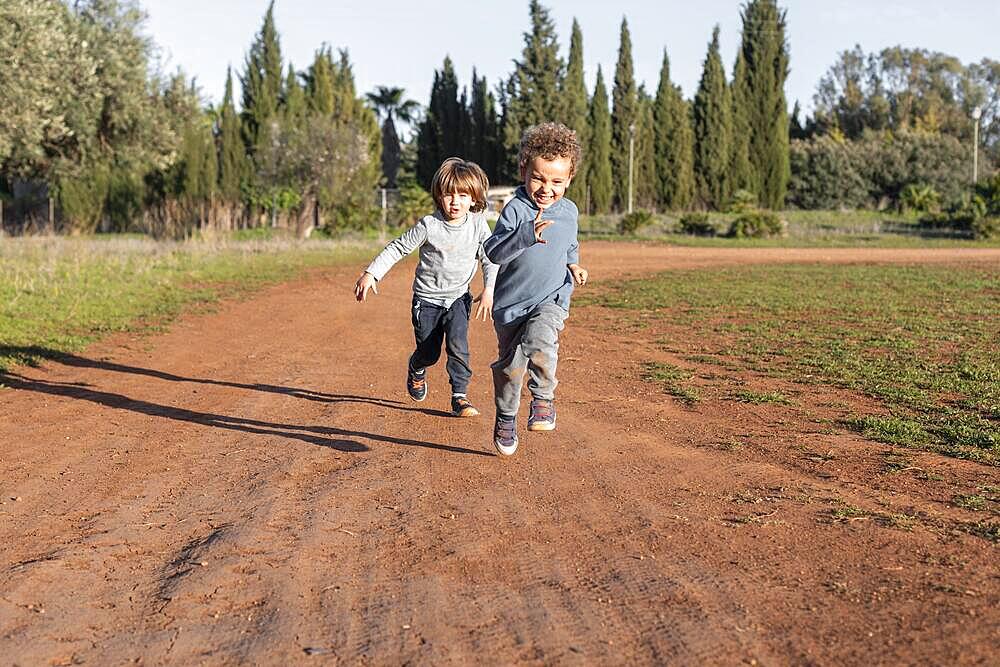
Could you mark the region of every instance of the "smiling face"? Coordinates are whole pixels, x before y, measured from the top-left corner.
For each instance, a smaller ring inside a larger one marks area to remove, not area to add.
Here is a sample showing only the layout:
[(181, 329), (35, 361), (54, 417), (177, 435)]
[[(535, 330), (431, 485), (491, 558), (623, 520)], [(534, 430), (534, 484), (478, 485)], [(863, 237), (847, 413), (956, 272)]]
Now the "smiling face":
[(544, 210), (563, 197), (572, 179), (573, 162), (569, 157), (560, 157), (550, 160), (536, 156), (523, 166), (521, 175), (526, 190), (538, 207)]
[(448, 192), (441, 195), (441, 205), (442, 211), (449, 222), (458, 222), (464, 219), (470, 210), (473, 204), (473, 198), (469, 193), (459, 192)]

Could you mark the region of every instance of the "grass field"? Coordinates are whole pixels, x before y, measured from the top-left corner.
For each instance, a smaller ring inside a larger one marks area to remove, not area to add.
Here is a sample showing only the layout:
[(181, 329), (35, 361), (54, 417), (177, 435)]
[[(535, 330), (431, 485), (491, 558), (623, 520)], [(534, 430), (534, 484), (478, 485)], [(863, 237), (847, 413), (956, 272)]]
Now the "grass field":
[(157, 242), (140, 237), (111, 236), (80, 238), (61, 237), (0, 239), (0, 371), (18, 363), (32, 363), (45, 354), (74, 351), (109, 332), (155, 328), (188, 306), (207, 303), (288, 278), (309, 267), (359, 260), (371, 253), (375, 246), (366, 242), (300, 241), (276, 238), (234, 238), (190, 241), (179, 243)]
[[(660, 336), (664, 346), (697, 362), (740, 367), (795, 381), (829, 383), (868, 395), (878, 409), (855, 415), (849, 424), (870, 439), (944, 453), (996, 465), (1000, 460), (1000, 266), (846, 266), (783, 265), (666, 272), (653, 279), (622, 283), (587, 301), (630, 312), (633, 322), (645, 327), (644, 336)], [(698, 400), (680, 370), (660, 364), (646, 364), (643, 377), (661, 383), (667, 392), (686, 402)], [(677, 337), (666, 334), (679, 327), (700, 343), (697, 349), (675, 349)], [(744, 402), (783, 402), (783, 395), (749, 394), (735, 398)]]
[[(617, 231), (621, 215), (601, 215), (581, 216), (580, 223), (581, 234), (590, 238), (599, 238), (664, 242), (674, 245), (709, 247), (886, 247), (890, 248), (939, 247), (1000, 247), (1000, 238), (984, 240), (971, 240), (945, 232), (922, 229), (918, 226), (916, 217), (889, 212), (867, 211), (808, 211), (788, 210), (780, 212), (780, 217), (788, 223), (787, 236), (762, 239), (735, 239), (722, 236), (704, 237), (675, 233), (681, 215), (672, 213), (656, 215), (652, 224), (642, 229), (634, 236), (623, 236)], [(711, 213), (709, 219), (721, 234), (725, 233), (735, 214)]]

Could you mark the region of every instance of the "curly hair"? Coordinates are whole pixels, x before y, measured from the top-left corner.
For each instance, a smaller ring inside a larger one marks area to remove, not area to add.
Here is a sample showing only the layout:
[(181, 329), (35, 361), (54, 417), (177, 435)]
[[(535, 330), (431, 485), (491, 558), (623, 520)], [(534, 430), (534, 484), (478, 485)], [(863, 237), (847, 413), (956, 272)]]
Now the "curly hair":
[(446, 193), (459, 192), (469, 194), (474, 202), (470, 211), (479, 212), (485, 210), (487, 204), (488, 178), (480, 166), (473, 162), (453, 157), (445, 160), (435, 174), (432, 180), (432, 196), (438, 208), (444, 210), (443, 198)]
[(535, 157), (540, 157), (546, 160), (553, 160), (559, 158), (569, 158), (571, 163), (570, 176), (575, 175), (577, 166), (581, 159), (582, 152), (580, 143), (576, 132), (563, 124), (554, 122), (546, 122), (528, 128), (522, 136), (519, 154), (519, 165), (522, 171)]

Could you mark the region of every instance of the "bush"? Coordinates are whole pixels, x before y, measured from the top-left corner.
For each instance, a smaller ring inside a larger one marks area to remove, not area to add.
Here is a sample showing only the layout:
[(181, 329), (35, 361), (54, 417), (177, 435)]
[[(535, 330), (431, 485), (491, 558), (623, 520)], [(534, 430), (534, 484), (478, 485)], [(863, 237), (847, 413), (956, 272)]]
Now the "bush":
[(410, 185), (401, 189), (399, 202), (393, 209), (392, 216), (395, 221), (406, 226), (412, 226), (424, 216), (434, 212), (435, 204), (431, 195), (417, 185)]
[(948, 229), (964, 233), (975, 239), (986, 239), (1000, 236), (1000, 215), (989, 215), (993, 213), (984, 199), (977, 194), (952, 205), (946, 212), (928, 214), (921, 218), (920, 223), (921, 228), (937, 230)]
[(925, 213), (938, 211), (940, 208), (940, 194), (931, 186), (924, 184), (908, 184), (902, 191), (900, 195), (899, 208), (901, 212), (910, 212)]
[(753, 192), (743, 189), (739, 189), (733, 195), (727, 207), (727, 212), (731, 213), (740, 214), (756, 210), (758, 201), (757, 197)]
[(637, 210), (622, 217), (619, 227), (621, 234), (635, 234), (638, 230), (651, 224), (654, 220), (652, 212), (642, 210)]
[(732, 223), (726, 235), (735, 238), (765, 238), (775, 236), (783, 236), (786, 231), (787, 224), (780, 219), (778, 215), (770, 211), (750, 211), (739, 216)]
[(708, 213), (700, 212), (691, 212), (682, 216), (678, 224), (678, 229), (679, 233), (687, 234), (697, 236), (717, 236), (717, 230), (714, 224), (710, 220)]

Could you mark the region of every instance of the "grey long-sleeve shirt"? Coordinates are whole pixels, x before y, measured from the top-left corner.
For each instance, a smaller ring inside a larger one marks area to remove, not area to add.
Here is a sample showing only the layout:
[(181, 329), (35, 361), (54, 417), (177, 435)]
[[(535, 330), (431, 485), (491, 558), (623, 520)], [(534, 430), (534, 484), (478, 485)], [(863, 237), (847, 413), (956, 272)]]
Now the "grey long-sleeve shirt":
[(389, 243), (381, 253), (372, 261), (367, 270), (379, 282), (395, 263), (419, 247), (419, 259), (413, 283), (413, 292), (421, 300), (444, 307), (450, 307), (453, 302), (467, 293), (479, 262), (482, 266), (484, 290), (493, 290), (498, 268), (485, 255), (481, 244), (491, 233), (483, 213), (469, 213), (463, 222), (456, 224), (447, 222), (440, 210), (431, 215), (425, 216), (410, 229)]

